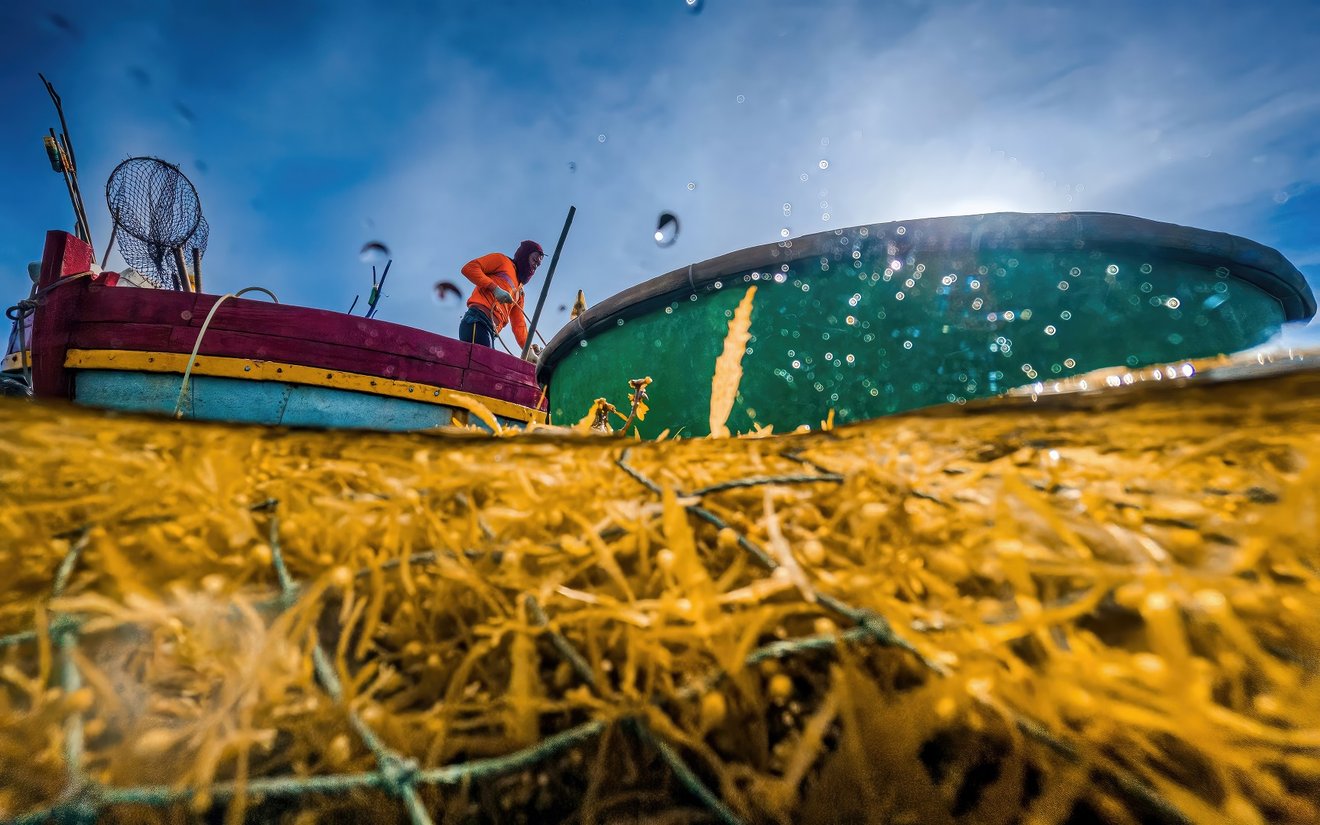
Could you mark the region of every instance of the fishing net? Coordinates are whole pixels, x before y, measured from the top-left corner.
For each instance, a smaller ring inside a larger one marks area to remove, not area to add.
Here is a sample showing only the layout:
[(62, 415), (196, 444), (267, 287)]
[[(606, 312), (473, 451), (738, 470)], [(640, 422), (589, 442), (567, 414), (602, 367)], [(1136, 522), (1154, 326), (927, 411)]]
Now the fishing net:
[(0, 815), (18, 820), (172, 822), (207, 812), (212, 821), (497, 822), (1312, 823), (1320, 819), (1320, 580), (1315, 539), (1320, 502), (1320, 373), (1310, 369), (1264, 380), (1151, 391), (1137, 385), (1071, 404), (1014, 401), (892, 418), (807, 435), (637, 443), (615, 437), (282, 431), (141, 419), (0, 400), (7, 440), (0, 454), (0, 635), (0, 802)]
[(203, 216), (195, 187), (177, 166), (156, 158), (134, 157), (121, 162), (111, 173), (106, 186), (107, 206), (116, 225), (116, 236), (121, 254), (127, 264), (137, 270), (160, 288), (185, 289), (186, 279), (181, 277), (174, 255), (174, 249), (182, 249), (186, 261), (192, 261), (192, 249), (204, 254), (209, 236), (209, 228)]

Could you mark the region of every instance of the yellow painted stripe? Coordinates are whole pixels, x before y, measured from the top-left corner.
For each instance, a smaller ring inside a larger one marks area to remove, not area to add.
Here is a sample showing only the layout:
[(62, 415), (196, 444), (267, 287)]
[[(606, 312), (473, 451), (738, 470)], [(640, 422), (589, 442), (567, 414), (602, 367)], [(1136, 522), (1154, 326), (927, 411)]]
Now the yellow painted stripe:
[[(497, 398), (430, 385), (272, 361), (229, 357), (197, 356), (191, 373), (195, 375), (262, 381), (275, 381), (340, 389), (455, 407), (456, 396), (476, 399), (498, 416), (517, 421), (545, 423), (546, 413)], [(74, 369), (98, 369), (182, 374), (187, 367), (188, 356), (184, 354), (135, 351), (69, 349), (64, 366)]]
[[(3, 360), (3, 365), (0, 369), (0, 371), (14, 371), (21, 370), (23, 366), (22, 355), (24, 354), (16, 351), (5, 356)], [(31, 364), (31, 358), (30, 351), (27, 352), (28, 357), (27, 362), (29, 367)]]

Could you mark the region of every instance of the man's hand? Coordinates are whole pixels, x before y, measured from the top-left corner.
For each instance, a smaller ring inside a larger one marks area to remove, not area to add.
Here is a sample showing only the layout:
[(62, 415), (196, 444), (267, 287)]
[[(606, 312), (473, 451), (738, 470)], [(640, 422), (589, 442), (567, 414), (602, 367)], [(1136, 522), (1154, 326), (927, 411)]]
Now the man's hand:
[(506, 290), (498, 286), (495, 286), (493, 292), (497, 301), (504, 304), (510, 304), (514, 301), (512, 295)]

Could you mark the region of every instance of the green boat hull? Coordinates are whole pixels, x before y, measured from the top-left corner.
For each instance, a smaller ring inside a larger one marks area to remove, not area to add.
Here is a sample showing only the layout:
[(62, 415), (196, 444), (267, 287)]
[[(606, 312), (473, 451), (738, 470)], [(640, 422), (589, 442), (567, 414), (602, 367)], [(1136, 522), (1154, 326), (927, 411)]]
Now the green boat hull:
[(554, 337), (543, 357), (538, 378), (548, 384), (552, 421), (576, 422), (601, 395), (625, 410), (628, 378), (652, 376), (650, 412), (639, 428), (644, 438), (666, 429), (697, 437), (708, 433), (712, 376), (734, 309), (752, 285), (757, 288), (739, 390), (728, 425), (734, 433), (772, 425), (777, 433), (820, 423), (832, 413), (839, 424), (937, 404), (958, 403), (1103, 367), (1147, 365), (1243, 350), (1269, 339), (1284, 322), (1314, 316), (1315, 298), (1299, 272), (1274, 250), (1233, 236), (1108, 214), (999, 215), (921, 220), (850, 228), (746, 250), (656, 278), (596, 306)]

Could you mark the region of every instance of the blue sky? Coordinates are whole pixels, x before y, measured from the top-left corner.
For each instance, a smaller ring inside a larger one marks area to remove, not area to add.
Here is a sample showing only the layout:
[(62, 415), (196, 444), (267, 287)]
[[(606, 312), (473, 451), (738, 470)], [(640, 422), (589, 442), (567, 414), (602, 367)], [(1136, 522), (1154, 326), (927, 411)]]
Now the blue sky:
[[(466, 260), (534, 237), (550, 251), (570, 203), (578, 207), (542, 323), (547, 339), (568, 316), (557, 309), (584, 288), (591, 303), (652, 276), (743, 247), (826, 229), (888, 220), (989, 211), (1114, 211), (1244, 235), (1278, 249), (1320, 285), (1320, 4), (939, 2), (843, 0), (702, 0), (694, 14), (683, 0), (568, 2), (253, 3), (249, 2), (39, 2), (0, 9), (0, 285), (14, 297), (26, 291), (26, 262), (38, 258), (45, 229), (73, 226), (62, 181), (47, 165), (40, 138), (57, 120), (35, 73), (45, 72), (65, 99), (98, 254), (109, 236), (103, 182), (119, 159), (146, 153), (179, 163), (197, 185), (212, 233), (204, 269), (209, 292), (265, 285), (286, 302), (343, 310), (371, 281), (357, 253), (367, 240), (387, 243), (396, 259), (378, 317), (453, 335), (462, 308), (432, 298), (433, 281), (454, 280)], [(652, 236), (662, 210), (677, 214), (682, 228), (673, 246), (658, 248)]]

